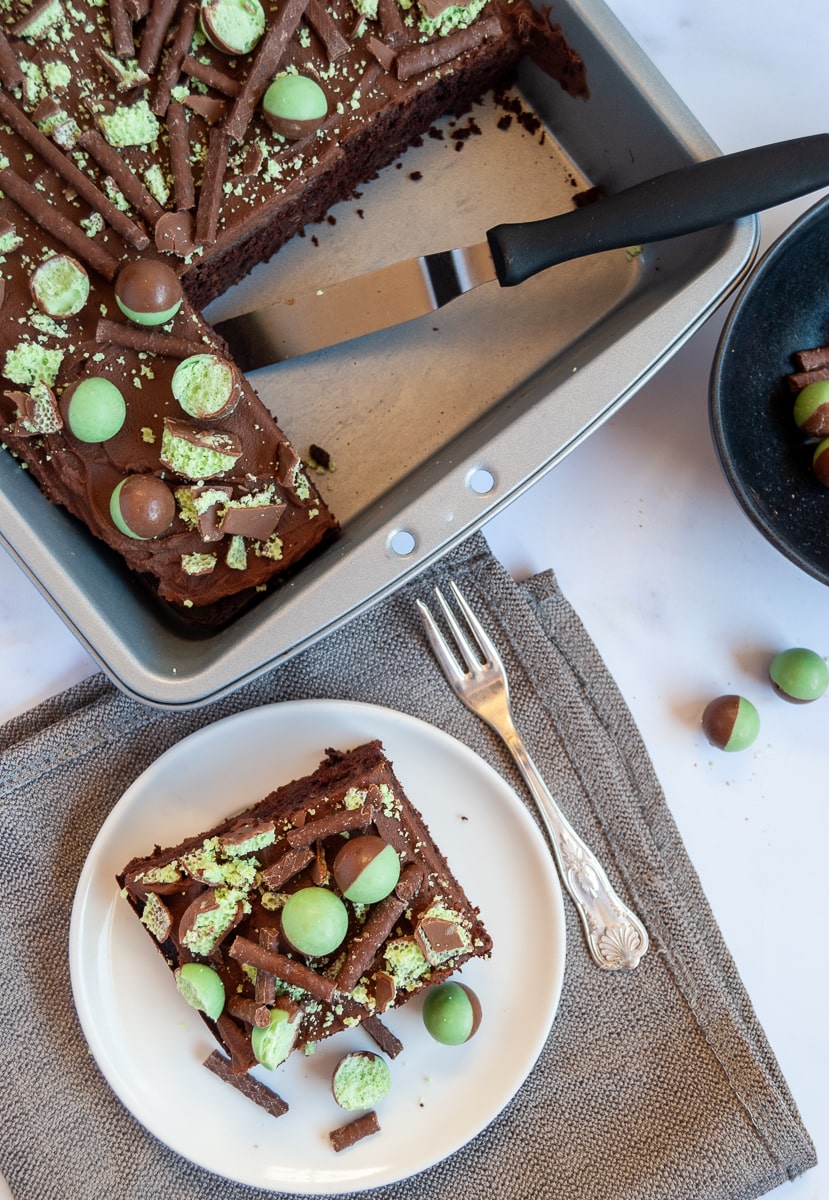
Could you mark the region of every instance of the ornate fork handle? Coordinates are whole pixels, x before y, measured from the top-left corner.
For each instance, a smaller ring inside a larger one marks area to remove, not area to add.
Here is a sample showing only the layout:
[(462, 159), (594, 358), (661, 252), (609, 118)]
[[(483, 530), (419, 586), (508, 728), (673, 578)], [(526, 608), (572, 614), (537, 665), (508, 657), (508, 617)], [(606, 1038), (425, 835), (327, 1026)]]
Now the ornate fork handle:
[(609, 970), (628, 970), (636, 967), (648, 948), (649, 939), (644, 926), (618, 897), (595, 855), (576, 833), (561, 812), (540, 775), (510, 717), (500, 713), (495, 717), (490, 713), (485, 718), (503, 739), (513, 756), (537, 804), (539, 813), (549, 835), (559, 872), (581, 918), (590, 952), (598, 965)]

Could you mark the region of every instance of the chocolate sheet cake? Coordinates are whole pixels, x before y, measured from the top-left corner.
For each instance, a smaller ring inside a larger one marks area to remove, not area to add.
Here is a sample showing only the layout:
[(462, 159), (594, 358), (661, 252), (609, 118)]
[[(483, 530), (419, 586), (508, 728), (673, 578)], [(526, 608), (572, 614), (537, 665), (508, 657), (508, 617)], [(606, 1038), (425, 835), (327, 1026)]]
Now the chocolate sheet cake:
[[(119, 886), (179, 981), (186, 964), (201, 963), (221, 979), (220, 1000), (204, 1017), (229, 1058), (234, 1072), (244, 1073), (268, 1056), (257, 1058), (257, 1030), (269, 1030), (276, 1014), (291, 1030), (285, 1053), (361, 1024), (391, 1058), (399, 1047), (379, 1015), (452, 974), (471, 958), (488, 956), (493, 946), (481, 919), (431, 837), (421, 815), (408, 800), (378, 740), (345, 752), (331, 751), (313, 774), (285, 785), (245, 811), (180, 844), (131, 860), (118, 877)], [(288, 911), (321, 896), (344, 920), (329, 943), (312, 945), (313, 954), (296, 949), (296, 940), (324, 937), (329, 917), (314, 918), (308, 931)], [(353, 862), (378, 862), (377, 848), (395, 867), (376, 891), (374, 900), (360, 899), (366, 878)]]
[[(0, 440), (24, 462), (49, 499), (65, 506), (181, 612), (211, 620), (268, 587), (336, 534), (337, 525), (303, 470), (300, 458), (254, 391), (227, 358), (227, 349), (199, 316), (199, 310), (393, 159), (444, 113), (460, 113), (490, 87), (508, 82), (519, 57), (529, 52), (573, 92), (585, 91), (582, 65), (548, 21), (524, 0), (473, 0), (467, 8), (432, 0), (9, 0), (0, 11)], [(182, 378), (189, 375), (190, 404), (182, 398)]]

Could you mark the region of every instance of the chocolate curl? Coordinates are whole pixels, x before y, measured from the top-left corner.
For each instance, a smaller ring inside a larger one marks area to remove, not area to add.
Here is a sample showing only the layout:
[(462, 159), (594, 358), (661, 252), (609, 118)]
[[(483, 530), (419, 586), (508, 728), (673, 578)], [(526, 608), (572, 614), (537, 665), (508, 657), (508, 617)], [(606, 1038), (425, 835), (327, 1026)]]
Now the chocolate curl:
[(374, 811), (373, 805), (367, 804), (355, 810), (340, 809), (321, 818), (307, 822), (302, 828), (289, 830), (285, 838), (291, 847), (307, 846), (315, 841), (358, 828), (364, 828), (373, 821)]
[(405, 898), (393, 893), (377, 904), (372, 910), (361, 930), (350, 942), (345, 959), (335, 980), (336, 991), (347, 994), (351, 992), (360, 978), (371, 965), (378, 951), (388, 937), (397, 921), (405, 910), (413, 895), (410, 884), (414, 867), (415, 877), (422, 881), (422, 871), (411, 863), (401, 874), (398, 889), (403, 891)]
[[(276, 998), (275, 975), (262, 969), (257, 969), (254, 991), (255, 999), (258, 1004), (265, 1005), (272, 1005)], [(268, 951), (277, 952), (279, 944), (279, 935), (277, 930), (273, 928), (261, 928), (259, 932), (259, 945)]]
[(811, 371), (824, 368), (829, 368), (829, 346), (814, 348), (798, 351), (794, 356), (795, 362), (801, 371)]
[(409, 40), (403, 21), (400, 6), (397, 0), (378, 0), (378, 15), (380, 26), (384, 39), (394, 46), (398, 46), (401, 41)]
[(177, 211), (184, 211), (195, 207), (196, 199), (191, 160), (191, 152), (188, 121), (184, 107), (180, 102), (171, 102), (167, 110), (167, 125), (169, 137), (169, 153)]
[(114, 181), (127, 200), (153, 227), (165, 211), (144, 186), (117, 151), (113, 148), (96, 129), (88, 129), (78, 138), (78, 143)]
[(230, 97), (237, 97), (242, 89), (242, 84), (209, 64), (202, 63), (188, 53), (182, 60), (181, 69), (185, 74)]
[(22, 88), (25, 80), (17, 58), (4, 32), (0, 29), (0, 81), (9, 92)]
[(333, 1148), (336, 1152), (340, 1152), (352, 1146), (367, 1136), (380, 1132), (379, 1120), (375, 1111), (371, 1110), (347, 1124), (331, 1131), (329, 1137)]
[(108, 280), (113, 280), (119, 268), (119, 261), (54, 208), (44, 196), (25, 181), (12, 168), (8, 167), (0, 171), (0, 188), (32, 219), (44, 230), (69, 249), (79, 259), (84, 262)]
[(301, 988), (317, 999), (330, 1003), (334, 996), (335, 988), (333, 982), (295, 960), (276, 952), (272, 952), (239, 935), (235, 939), (229, 950), (230, 957), (243, 964), (267, 971), (283, 981)]
[(305, 11), (305, 18), (322, 42), (329, 61), (333, 62), (347, 53), (351, 47), (342, 32), (339, 25), (335, 22), (322, 0), (308, 0)]
[(137, 22), (145, 18), (149, 12), (152, 0), (124, 0), (126, 10), (133, 21)]
[(185, 359), (198, 352), (202, 343), (169, 335), (157, 330), (148, 329), (102, 318), (97, 324), (95, 332), (95, 341), (101, 345), (114, 345), (139, 351), (145, 351), (173, 359)]
[(135, 48), (132, 29), (132, 23), (124, 4), (124, 0), (110, 0), (110, 14), (114, 48), (117, 58), (128, 59), (135, 56)]
[(230, 1015), (248, 1025), (263, 1028), (267, 1027), (270, 1022), (270, 1012), (267, 1006), (252, 999), (234, 994), (228, 1002), (227, 1009)]
[(252, 1076), (245, 1074), (235, 1074), (231, 1062), (218, 1051), (213, 1051), (204, 1064), (206, 1068), (219, 1077), (222, 1081), (231, 1085), (274, 1117), (283, 1116), (288, 1110), (289, 1106), (278, 1094), (272, 1091)]
[(28, 36), (30, 30), (36, 23), (39, 18), (50, 6), (51, 0), (36, 0), (29, 10), (12, 25), (10, 31), (14, 37), (24, 37)]
[(126, 241), (138, 250), (145, 250), (150, 243), (146, 233), (116, 207), (98, 188), (93, 181), (72, 162), (44, 135), (36, 127), (10, 99), (0, 91), (0, 115), (39, 156), (53, 170), (66, 182)]
[(788, 380), (789, 386), (792, 392), (796, 393), (800, 391), (809, 384), (813, 382), (817, 382), (829, 379), (829, 366), (824, 367), (820, 367), (805, 371), (794, 373), (788, 376)]
[(194, 0), (187, 0), (182, 10), (180, 21), (170, 49), (157, 76), (156, 88), (151, 104), (152, 111), (158, 116), (164, 116), (170, 103), (172, 89), (177, 83), (181, 70), (181, 63), (190, 50), (195, 29), (197, 10)]
[(164, 42), (178, 7), (179, 0), (154, 0), (145, 25), (138, 57), (138, 68), (149, 75), (153, 74), (158, 64)]
[(260, 43), (254, 62), (226, 123), (226, 132), (231, 139), (237, 141), (242, 139), (258, 102), (278, 70), (283, 55), (305, 12), (307, 0), (285, 0), (275, 20)]
[(208, 245), (216, 241), (223, 189), (230, 143), (230, 139), (224, 128), (217, 127), (211, 130), (196, 217), (195, 237), (197, 242)]
[(250, 1036), (227, 1013), (223, 1013), (217, 1018), (216, 1025), (222, 1039), (231, 1056), (231, 1066), (234, 1074), (245, 1074), (257, 1061), (251, 1047)]
[(401, 82), (455, 59), (459, 55), (478, 46), (488, 39), (500, 37), (503, 31), (497, 13), (492, 13), (474, 25), (446, 36), (435, 42), (410, 46), (399, 53), (396, 62), (396, 75)]

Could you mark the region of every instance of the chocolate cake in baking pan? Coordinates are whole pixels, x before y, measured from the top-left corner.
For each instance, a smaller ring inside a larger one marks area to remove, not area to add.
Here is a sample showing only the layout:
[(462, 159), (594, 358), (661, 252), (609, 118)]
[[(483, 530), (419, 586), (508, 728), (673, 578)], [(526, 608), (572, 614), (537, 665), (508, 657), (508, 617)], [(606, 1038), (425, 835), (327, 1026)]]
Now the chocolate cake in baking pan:
[(493, 944), (481, 919), (404, 790), (378, 740), (344, 752), (331, 750), (314, 773), (284, 785), (246, 810), (177, 845), (130, 860), (118, 877), (119, 887), (163, 955), (185, 998), (200, 1010), (238, 1075), (260, 1062), (273, 1068), (293, 1051), (360, 1024), (393, 1057), (395, 1038), (378, 1017), (429, 987), (441, 982), (471, 959), (489, 956)]
[(508, 82), (518, 60), (528, 52), (571, 91), (585, 91), (582, 65), (549, 21), (525, 0), (473, 0), (469, 7), (426, 0), (8, 0), (0, 13), (0, 437), (52, 501), (65, 506), (188, 619), (219, 620), (280, 579), (336, 535), (337, 525), (284, 433), (199, 314), (199, 310), (400, 154), (443, 114), (464, 112), (486, 89)]

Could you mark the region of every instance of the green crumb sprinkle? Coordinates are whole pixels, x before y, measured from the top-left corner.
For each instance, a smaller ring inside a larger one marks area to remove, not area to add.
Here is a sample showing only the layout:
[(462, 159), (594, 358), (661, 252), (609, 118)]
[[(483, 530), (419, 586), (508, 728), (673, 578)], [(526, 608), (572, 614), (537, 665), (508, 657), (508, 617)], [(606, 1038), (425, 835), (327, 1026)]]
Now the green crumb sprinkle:
[[(0, 254), (8, 254), (17, 250), (23, 243), (23, 239), (17, 234), (16, 230), (13, 226), (0, 236)], [(9, 165), (7, 159), (2, 165)]]
[(364, 789), (359, 789), (355, 787), (350, 787), (346, 792), (343, 798), (343, 807), (349, 811), (353, 811), (362, 808), (365, 802), (368, 792)]
[(145, 426), (141, 428), (140, 433), (142, 441), (146, 444), (154, 444), (156, 440), (156, 436), (153, 430), (149, 427)]
[(4, 373), (11, 382), (27, 386), (41, 382), (50, 387), (56, 382), (63, 358), (63, 351), (56, 349), (48, 349), (31, 342), (23, 342), (6, 352)]
[(421, 5), (421, 18), (418, 23), (418, 28), (420, 32), (428, 36), (436, 35), (443, 37), (457, 30), (466, 28), (479, 16), (488, 0), (473, 0), (469, 5), (452, 5), (446, 8), (435, 17), (430, 17)]
[(149, 145), (158, 139), (160, 128), (159, 122), (144, 98), (131, 105), (117, 106), (111, 114), (102, 114), (99, 118), (100, 129), (109, 144), (116, 148)]

